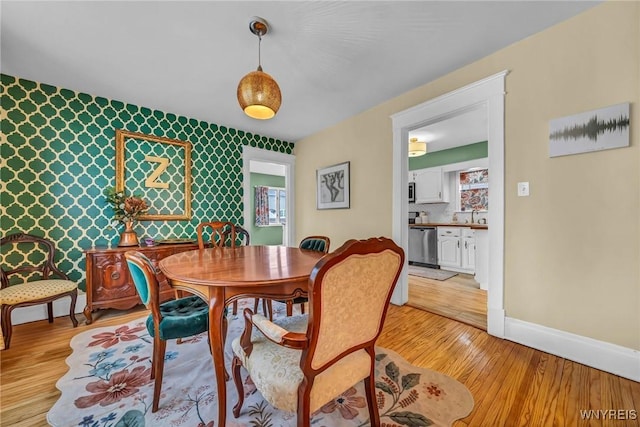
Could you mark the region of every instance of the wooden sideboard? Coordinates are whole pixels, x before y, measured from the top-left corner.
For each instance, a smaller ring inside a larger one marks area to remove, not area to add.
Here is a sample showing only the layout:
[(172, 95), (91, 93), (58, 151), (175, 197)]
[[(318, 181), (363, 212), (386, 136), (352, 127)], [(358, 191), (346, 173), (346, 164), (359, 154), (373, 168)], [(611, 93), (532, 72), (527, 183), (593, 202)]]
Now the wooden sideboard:
[[(112, 308), (124, 310), (129, 309), (141, 303), (130, 274), (124, 254), (127, 250), (136, 250), (141, 252), (156, 264), (162, 259), (176, 253), (198, 249), (197, 243), (185, 243), (181, 244), (165, 244), (149, 247), (144, 246), (122, 247), (98, 247), (86, 250), (86, 288), (87, 304), (83, 312), (87, 325), (92, 323), (92, 313), (99, 309)], [(174, 297), (174, 290), (165, 284), (161, 288), (160, 301), (164, 301)]]

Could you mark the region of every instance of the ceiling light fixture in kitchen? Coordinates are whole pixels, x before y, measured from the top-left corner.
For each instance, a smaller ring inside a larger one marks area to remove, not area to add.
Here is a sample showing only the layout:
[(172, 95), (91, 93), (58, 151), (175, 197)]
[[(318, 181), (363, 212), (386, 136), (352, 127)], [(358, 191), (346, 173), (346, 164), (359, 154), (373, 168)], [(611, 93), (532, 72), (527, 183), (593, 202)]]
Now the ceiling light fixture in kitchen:
[(268, 32), (269, 28), (267, 22), (263, 18), (257, 17), (252, 17), (249, 24), (250, 31), (258, 37), (259, 41), (258, 48), (258, 59), (259, 64), (257, 70), (249, 73), (242, 78), (238, 85), (237, 92), (237, 98), (241, 107), (248, 116), (257, 119), (265, 120), (274, 117), (281, 105), (281, 94), (280, 89), (276, 81), (268, 74), (262, 71), (261, 62), (260, 49), (262, 37)]
[(418, 141), (418, 138), (410, 138), (409, 143), (409, 157), (415, 157), (423, 155), (427, 153), (427, 143), (425, 142)]

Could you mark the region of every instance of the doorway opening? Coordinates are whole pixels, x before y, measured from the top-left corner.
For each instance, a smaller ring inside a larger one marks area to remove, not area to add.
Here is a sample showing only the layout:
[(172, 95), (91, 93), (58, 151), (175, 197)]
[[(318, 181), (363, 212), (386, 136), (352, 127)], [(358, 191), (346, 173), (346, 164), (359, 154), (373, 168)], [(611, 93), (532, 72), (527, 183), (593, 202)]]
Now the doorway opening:
[[(244, 226), (249, 232), (251, 236), (251, 243), (264, 245), (279, 244), (287, 246), (295, 246), (295, 214), (294, 210), (295, 202), (294, 180), (295, 172), (295, 156), (247, 146), (243, 146), (243, 180)], [(269, 206), (265, 220), (256, 225), (256, 213), (255, 209), (256, 195), (255, 187), (262, 187), (265, 192), (265, 203)]]
[[(489, 163), (491, 178), (489, 195), (488, 230), (488, 254), (489, 252), (487, 303), (487, 332), (493, 336), (504, 337), (504, 305), (503, 301), (504, 261), (504, 106), (505, 78), (508, 71), (504, 71), (396, 114), (392, 115), (393, 128), (393, 237), (407, 252), (408, 248), (408, 194), (406, 190), (408, 186), (408, 150), (409, 132), (430, 125), (480, 107), (486, 107)], [(392, 303), (400, 305), (407, 303), (409, 295), (408, 268), (404, 268), (392, 298)]]

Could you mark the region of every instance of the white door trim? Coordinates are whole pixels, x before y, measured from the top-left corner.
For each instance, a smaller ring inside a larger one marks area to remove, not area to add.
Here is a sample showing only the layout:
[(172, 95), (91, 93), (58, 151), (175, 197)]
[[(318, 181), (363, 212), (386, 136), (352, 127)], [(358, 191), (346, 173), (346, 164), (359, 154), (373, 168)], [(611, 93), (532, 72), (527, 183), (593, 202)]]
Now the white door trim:
[(251, 221), (252, 216), (250, 210), (250, 198), (253, 194), (250, 184), (250, 161), (258, 161), (279, 164), (285, 166), (285, 187), (287, 195), (286, 218), (287, 223), (285, 236), (283, 236), (283, 245), (288, 246), (296, 246), (295, 241), (295, 189), (294, 185), (295, 169), (295, 156), (288, 154), (256, 148), (249, 146), (242, 146), (243, 162), (243, 199), (244, 207), (243, 211), (244, 225)]
[[(393, 239), (407, 251), (408, 247), (408, 195), (406, 190), (408, 185), (408, 148), (407, 144), (409, 131), (431, 124), (476, 108), (487, 108), (489, 166), (491, 177), (489, 200), (490, 208), (488, 218), (489, 254), (488, 319), (488, 334), (504, 338), (505, 328), (504, 297), (504, 108), (505, 80), (508, 70), (501, 72), (390, 116), (393, 123), (393, 174), (392, 223)], [(408, 287), (407, 268), (405, 267), (392, 297), (392, 303), (402, 305), (408, 301)]]

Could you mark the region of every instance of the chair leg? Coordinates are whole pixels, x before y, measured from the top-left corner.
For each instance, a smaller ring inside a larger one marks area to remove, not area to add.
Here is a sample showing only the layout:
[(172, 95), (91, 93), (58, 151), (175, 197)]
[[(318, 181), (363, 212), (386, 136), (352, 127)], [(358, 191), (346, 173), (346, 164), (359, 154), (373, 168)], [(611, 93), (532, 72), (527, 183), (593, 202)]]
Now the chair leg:
[(234, 355), (232, 362), (232, 373), (234, 382), (237, 390), (238, 400), (236, 404), (233, 408), (233, 414), (235, 418), (238, 418), (240, 414), (244, 400), (244, 388), (242, 383), (242, 379), (240, 373), (240, 369), (242, 365), (241, 361), (238, 357)]
[(49, 323), (53, 323), (53, 304), (51, 301), (47, 303), (48, 321)]
[(75, 309), (77, 298), (77, 290), (76, 290), (71, 293), (70, 298), (71, 296), (70, 311), (70, 317), (74, 328), (78, 326), (78, 322), (75, 316)]
[(11, 306), (6, 305), (2, 305), (1, 314), (2, 333), (3, 333), (5, 349), (9, 349), (12, 334), (11, 311)]
[(160, 337), (154, 337), (154, 344), (153, 365), (155, 378), (154, 387), (154, 391), (152, 408), (152, 412), (157, 412), (159, 404), (159, 399), (161, 392), (165, 354), (166, 348), (166, 341), (159, 338)]
[(273, 321), (273, 313), (272, 304), (272, 300), (268, 299), (269, 300), (266, 300), (267, 307), (269, 319), (271, 321)]
[(310, 390), (313, 385), (313, 380), (304, 387), (304, 379), (302, 384), (300, 385), (298, 389), (297, 421), (297, 427), (310, 427), (310, 391), (308, 394), (306, 390)]
[(238, 302), (237, 300), (233, 302), (232, 314), (235, 315), (237, 314), (238, 308)]
[(365, 384), (365, 392), (367, 400), (368, 406), (369, 411), (370, 423), (372, 427), (380, 427), (380, 419), (378, 410), (377, 403), (375, 396), (375, 378), (372, 372), (369, 377), (368, 377), (363, 380)]
[(254, 301), (254, 308), (253, 312), (257, 314), (258, 312), (259, 302), (259, 298), (255, 298)]
[(286, 313), (287, 317), (288, 317), (292, 316), (293, 312), (293, 304), (292, 300), (287, 300), (286, 303)]
[(301, 314), (305, 314), (305, 303), (301, 303), (300, 306)]

